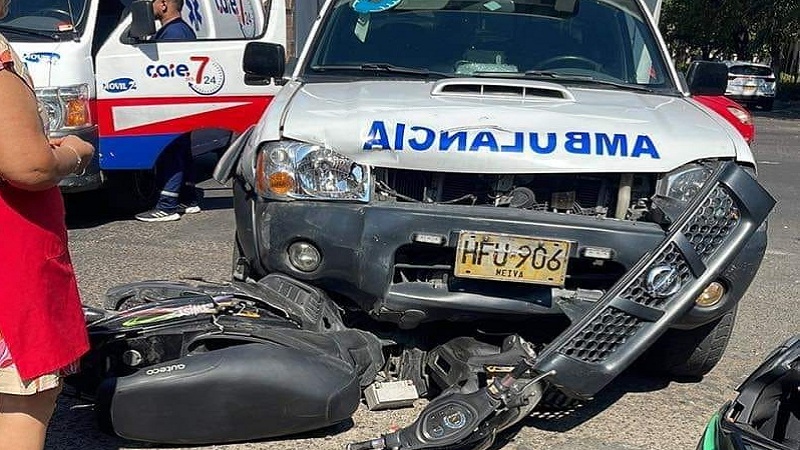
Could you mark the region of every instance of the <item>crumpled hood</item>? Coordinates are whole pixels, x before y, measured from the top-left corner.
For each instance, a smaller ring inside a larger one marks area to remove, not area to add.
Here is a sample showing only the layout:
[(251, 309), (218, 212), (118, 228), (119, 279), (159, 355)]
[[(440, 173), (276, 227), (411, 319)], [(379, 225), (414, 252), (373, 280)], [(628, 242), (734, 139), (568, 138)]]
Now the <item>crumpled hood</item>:
[(391, 80), (306, 84), (292, 97), (283, 124), (283, 137), (328, 146), (360, 163), (379, 167), (478, 173), (616, 172), (666, 172), (697, 159), (716, 157), (736, 157), (737, 137), (726, 123), (685, 98), (656, 95), (610, 89), (592, 89), (568, 87), (553, 83), (528, 80), (453, 79), (436, 82)]

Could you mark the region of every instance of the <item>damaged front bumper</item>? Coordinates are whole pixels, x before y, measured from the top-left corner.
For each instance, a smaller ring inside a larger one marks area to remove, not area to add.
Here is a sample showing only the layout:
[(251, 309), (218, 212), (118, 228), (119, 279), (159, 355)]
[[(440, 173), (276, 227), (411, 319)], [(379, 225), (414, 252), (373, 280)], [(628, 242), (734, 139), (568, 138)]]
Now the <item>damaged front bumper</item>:
[[(565, 314), (562, 302), (594, 303), (648, 252), (658, 247), (668, 234), (657, 224), (505, 208), (432, 204), (382, 202), (363, 204), (321, 202), (273, 202), (256, 199), (237, 183), (233, 191), (239, 205), (236, 209), (239, 242), (253, 278), (273, 272), (284, 273), (354, 302), (380, 320), (397, 323), (404, 328), (412, 328), (425, 321), (467, 321), (485, 318), (507, 318)], [(459, 234), (462, 230), (484, 230), (499, 234), (543, 237), (571, 242), (565, 288), (453, 277)], [(734, 308), (754, 277), (766, 249), (766, 225), (756, 229), (717, 278), (727, 289), (723, 299), (712, 307), (690, 309), (671, 324), (678, 328), (694, 328), (714, 320)], [(287, 256), (289, 247), (298, 240), (314, 245), (322, 256), (321, 266), (312, 272), (304, 272), (294, 267)], [(593, 259), (586, 249), (607, 249), (611, 257), (604, 261)], [(434, 243), (418, 239), (422, 235), (439, 239)]]

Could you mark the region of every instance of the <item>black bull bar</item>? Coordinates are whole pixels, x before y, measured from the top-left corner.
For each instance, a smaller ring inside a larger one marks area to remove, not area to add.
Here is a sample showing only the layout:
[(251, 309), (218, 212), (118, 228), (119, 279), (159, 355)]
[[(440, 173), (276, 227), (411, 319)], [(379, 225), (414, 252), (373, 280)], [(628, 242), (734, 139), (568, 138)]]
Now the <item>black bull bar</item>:
[(754, 232), (764, 223), (775, 202), (774, 198), (747, 173), (733, 162), (725, 162), (715, 171), (697, 197), (671, 226), (664, 241), (644, 257), (628, 272), (585, 314), (542, 351), (534, 367), (538, 373), (556, 372), (549, 380), (553, 385), (571, 396), (584, 399), (591, 398), (630, 365), (674, 323), (695, 305), (695, 300), (710, 283), (714, 281), (734, 259)]

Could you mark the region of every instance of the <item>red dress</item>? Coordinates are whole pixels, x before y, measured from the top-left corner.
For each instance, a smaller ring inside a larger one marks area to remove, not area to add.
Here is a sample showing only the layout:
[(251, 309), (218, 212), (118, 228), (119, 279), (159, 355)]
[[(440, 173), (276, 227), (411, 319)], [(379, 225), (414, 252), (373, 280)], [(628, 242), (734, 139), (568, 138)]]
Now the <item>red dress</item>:
[[(63, 199), (57, 187), (38, 192), (24, 191), (0, 180), (0, 334), (22, 379), (27, 380), (58, 371), (70, 365), (88, 350), (88, 340), (75, 277), (68, 250)], [(0, 35), (0, 70), (13, 70), (20, 67), (8, 49), (5, 41)]]

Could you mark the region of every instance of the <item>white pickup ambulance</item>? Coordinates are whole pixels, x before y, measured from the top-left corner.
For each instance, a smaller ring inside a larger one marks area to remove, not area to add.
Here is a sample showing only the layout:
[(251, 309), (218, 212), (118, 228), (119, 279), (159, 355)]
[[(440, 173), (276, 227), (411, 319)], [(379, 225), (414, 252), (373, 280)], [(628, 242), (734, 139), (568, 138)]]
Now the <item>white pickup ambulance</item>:
[(107, 180), (135, 182), (131, 199), (144, 201), (152, 192), (153, 174), (160, 154), (179, 136), (191, 132), (195, 153), (226, 146), (231, 135), (242, 131), (257, 120), (279, 87), (262, 82), (254, 84), (246, 82), (241, 67), (244, 48), (248, 42), (259, 41), (288, 44), (287, 33), (287, 8), (294, 6), (292, 0), (184, 0), (183, 19), (195, 29), (199, 42), (155, 42), (131, 32), (136, 1), (127, 0), (11, 0), (8, 15), (0, 21), (0, 30), (27, 64), (33, 78), (38, 96), (49, 111), (51, 136), (75, 134), (96, 144), (98, 149), (96, 160), (86, 175), (65, 179), (61, 186), (66, 192), (95, 189)]
[[(284, 50), (273, 44), (252, 43), (242, 63), (249, 77), (289, 78), (260, 121), (232, 145), (217, 167), (216, 180), (232, 180), (237, 226), (233, 277), (252, 280), (277, 272), (310, 283), (369, 317), (408, 329), (432, 323), (504, 320), (538, 328), (552, 318), (564, 315), (577, 322), (599, 299), (625, 292), (624, 313), (619, 308), (564, 352), (596, 367), (558, 374), (591, 374), (627, 364), (651, 343), (655, 367), (674, 375), (701, 377), (721, 359), (741, 299), (755, 275), (766, 249), (766, 227), (750, 222), (755, 233), (726, 254), (737, 258), (707, 274), (702, 268), (691, 276), (686, 260), (708, 264), (743, 223), (746, 207), (735, 206), (730, 196), (748, 199), (754, 189), (733, 185), (715, 190), (723, 171), (733, 171), (752, 188), (756, 162), (746, 141), (726, 120), (691, 97), (724, 94), (728, 70), (722, 63), (698, 62), (684, 75), (677, 71), (657, 27), (659, 0), (327, 0), (295, 67), (288, 71), (279, 57)], [(660, 246), (690, 217), (677, 253)], [(642, 278), (627, 278), (653, 254), (660, 257)], [(618, 352), (619, 342), (632, 342), (637, 351)], [(619, 286), (635, 279), (639, 284), (623, 292)], [(686, 303), (668, 300), (683, 291)], [(631, 337), (647, 328), (645, 340)], [(262, 64), (269, 52), (276, 64)]]

